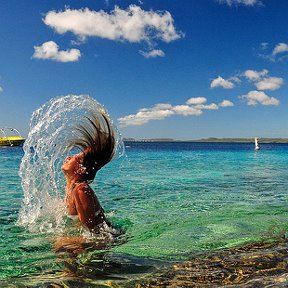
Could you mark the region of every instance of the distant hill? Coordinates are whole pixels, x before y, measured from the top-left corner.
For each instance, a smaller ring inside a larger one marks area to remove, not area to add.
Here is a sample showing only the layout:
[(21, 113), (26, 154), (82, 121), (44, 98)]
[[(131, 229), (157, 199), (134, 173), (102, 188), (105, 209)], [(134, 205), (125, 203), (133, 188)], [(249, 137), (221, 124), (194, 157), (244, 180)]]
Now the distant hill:
[(178, 141), (171, 138), (159, 138), (145, 139), (141, 139), (127, 138), (123, 138), (123, 141), (126, 142), (181, 142), (183, 141)]
[[(193, 140), (192, 142), (225, 142), (234, 143), (232, 142), (239, 143), (249, 143), (253, 142), (254, 144), (255, 139), (253, 138), (209, 138), (205, 139)], [(288, 138), (259, 138), (259, 142), (262, 143), (288, 143)]]
[[(254, 138), (216, 138), (212, 137), (210, 138), (194, 140), (177, 140), (170, 138), (161, 138), (143, 139), (127, 138), (123, 138), (124, 143), (125, 142), (194, 142), (215, 143), (254, 143)], [(288, 143), (288, 138), (260, 138), (259, 136), (259, 143)]]

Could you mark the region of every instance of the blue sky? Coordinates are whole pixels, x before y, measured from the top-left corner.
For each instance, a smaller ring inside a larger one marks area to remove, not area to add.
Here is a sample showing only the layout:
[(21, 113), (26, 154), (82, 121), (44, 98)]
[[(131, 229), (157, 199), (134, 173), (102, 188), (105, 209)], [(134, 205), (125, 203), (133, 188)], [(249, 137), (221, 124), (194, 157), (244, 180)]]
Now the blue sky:
[(288, 137), (287, 88), (288, 46), (288, 27), (287, 16), (288, 2), (284, 0), (168, 0), (114, 1), (110, 0), (72, 1), (22, 1), (0, 1), (0, 127), (16, 127), (25, 137), (28, 132), (29, 119), (33, 111), (53, 97), (71, 94), (87, 94), (95, 98), (106, 107), (124, 137), (145, 138), (166, 137), (185, 140), (212, 137)]

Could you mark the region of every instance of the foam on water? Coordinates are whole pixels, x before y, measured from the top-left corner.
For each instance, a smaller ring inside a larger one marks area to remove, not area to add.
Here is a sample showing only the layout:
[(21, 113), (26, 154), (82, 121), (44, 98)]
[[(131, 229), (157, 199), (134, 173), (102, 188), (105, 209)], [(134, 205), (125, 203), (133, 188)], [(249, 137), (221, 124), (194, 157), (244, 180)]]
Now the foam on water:
[[(24, 199), (22, 207), (19, 213), (18, 224), (28, 227), (31, 231), (52, 232), (63, 229), (65, 224), (62, 217), (66, 214), (63, 199), (65, 188), (65, 180), (61, 168), (63, 161), (71, 151), (67, 148), (72, 139), (77, 139), (77, 124), (82, 123), (89, 114), (99, 113), (104, 111), (108, 114), (104, 107), (94, 99), (86, 95), (69, 95), (67, 96), (54, 98), (42, 106), (33, 113), (30, 122), (30, 131), (24, 145), (24, 156), (21, 163), (19, 173), (24, 194)], [(117, 128), (113, 124), (115, 132), (117, 149), (114, 158), (120, 157), (124, 152), (124, 146)], [(73, 150), (74, 153), (78, 151)]]

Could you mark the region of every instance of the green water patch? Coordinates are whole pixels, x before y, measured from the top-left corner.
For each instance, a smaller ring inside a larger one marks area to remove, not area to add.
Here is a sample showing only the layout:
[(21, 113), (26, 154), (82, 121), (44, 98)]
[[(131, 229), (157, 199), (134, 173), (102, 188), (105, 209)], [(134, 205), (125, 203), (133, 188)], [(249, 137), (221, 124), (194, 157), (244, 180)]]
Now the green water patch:
[(253, 241), (258, 241), (264, 239), (274, 239), (284, 236), (288, 228), (287, 220), (288, 214), (287, 209), (283, 207), (275, 207), (275, 209), (263, 210), (263, 207), (242, 206), (238, 205), (229, 207), (231, 208), (224, 207), (212, 212), (205, 212), (194, 215), (190, 212), (190, 216), (186, 214), (184, 219), (180, 217), (176, 213), (172, 215), (167, 214), (159, 215), (153, 222), (149, 216), (146, 223), (135, 223), (127, 229), (128, 242), (116, 247), (111, 250), (118, 253), (125, 253), (137, 256), (170, 259), (187, 259), (191, 253), (202, 251), (211, 251), (211, 250), (234, 246)]

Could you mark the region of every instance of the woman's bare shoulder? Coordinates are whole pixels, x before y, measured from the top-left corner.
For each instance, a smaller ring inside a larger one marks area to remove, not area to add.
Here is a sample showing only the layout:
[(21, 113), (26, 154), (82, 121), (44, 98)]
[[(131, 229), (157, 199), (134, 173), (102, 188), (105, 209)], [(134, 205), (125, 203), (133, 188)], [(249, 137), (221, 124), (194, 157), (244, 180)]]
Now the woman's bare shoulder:
[(91, 190), (91, 189), (88, 183), (84, 182), (80, 182), (79, 184), (78, 182), (76, 186), (77, 190)]
[(76, 187), (78, 193), (85, 193), (86, 195), (90, 194), (94, 194), (93, 190), (92, 189), (89, 185), (89, 184), (85, 182), (80, 182), (82, 183), (78, 183)]

